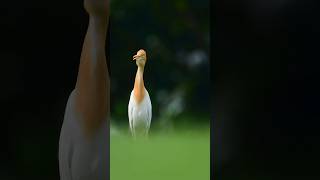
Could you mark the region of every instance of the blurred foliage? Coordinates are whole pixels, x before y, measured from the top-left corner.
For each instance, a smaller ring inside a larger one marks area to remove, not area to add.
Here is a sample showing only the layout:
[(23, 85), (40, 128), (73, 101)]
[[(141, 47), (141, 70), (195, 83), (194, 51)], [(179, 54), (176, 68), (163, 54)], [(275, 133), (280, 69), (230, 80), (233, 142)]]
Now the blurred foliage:
[[(110, 47), (111, 71), (112, 91), (111, 98), (113, 123), (127, 123), (128, 119), (127, 114), (127, 110), (130, 94), (133, 88), (134, 80), (137, 67), (132, 60), (132, 56), (141, 48), (146, 50), (148, 58), (145, 70), (144, 78), (146, 87), (149, 92), (153, 107), (153, 122), (157, 123), (158, 120), (169, 121), (179, 119), (178, 116), (193, 117), (188, 120), (195, 122), (209, 122), (209, 113), (210, 109), (209, 104), (209, 29), (209, 0), (180, 0), (170, 1), (168, 0), (158, 1), (136, 0), (138, 1), (125, 0), (121, 1), (115, 0), (111, 2), (110, 31)], [(205, 117), (200, 119), (199, 115)], [(166, 124), (166, 122), (160, 123), (157, 124)]]

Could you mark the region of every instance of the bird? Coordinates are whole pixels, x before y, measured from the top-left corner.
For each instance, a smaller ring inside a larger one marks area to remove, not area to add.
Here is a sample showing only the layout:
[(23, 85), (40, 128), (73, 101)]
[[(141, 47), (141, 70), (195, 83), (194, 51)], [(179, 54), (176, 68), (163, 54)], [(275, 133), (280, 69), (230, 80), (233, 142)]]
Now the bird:
[(128, 109), (129, 125), (131, 133), (133, 137), (142, 136), (148, 137), (152, 116), (152, 106), (149, 94), (146, 88), (145, 87), (143, 78), (145, 65), (147, 61), (147, 55), (145, 50), (141, 49), (133, 56), (133, 60), (136, 62), (137, 68), (137, 70), (135, 78), (134, 87), (132, 91), (131, 92), (128, 107)]
[(58, 155), (60, 180), (104, 180), (109, 178), (109, 130), (108, 125), (110, 110), (110, 80), (108, 72), (108, 68), (105, 55), (105, 42), (107, 34), (109, 11), (109, 0), (84, 0), (84, 5), (85, 9), (89, 15), (89, 23), (83, 44), (80, 60), (78, 75), (75, 87), (69, 96), (66, 107), (63, 121), (60, 133)]

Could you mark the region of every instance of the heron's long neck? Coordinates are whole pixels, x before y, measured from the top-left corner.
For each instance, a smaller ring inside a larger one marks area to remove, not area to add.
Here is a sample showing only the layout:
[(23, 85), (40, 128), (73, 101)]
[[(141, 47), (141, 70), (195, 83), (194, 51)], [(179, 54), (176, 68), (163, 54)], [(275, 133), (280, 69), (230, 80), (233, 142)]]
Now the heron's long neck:
[(143, 77), (144, 69), (145, 68), (141, 66), (138, 66), (138, 67), (135, 79), (134, 88), (134, 96), (137, 102), (139, 103), (143, 100), (145, 93), (145, 89)]
[(87, 31), (84, 42), (82, 51), (76, 88), (78, 96), (77, 101), (77, 108), (80, 113), (84, 119), (85, 125), (90, 131), (94, 131), (106, 118), (104, 117), (107, 115), (109, 107), (108, 97), (109, 95), (109, 79), (108, 70), (106, 62), (105, 51), (105, 44), (107, 28), (107, 22), (101, 20), (96, 18), (90, 17)]

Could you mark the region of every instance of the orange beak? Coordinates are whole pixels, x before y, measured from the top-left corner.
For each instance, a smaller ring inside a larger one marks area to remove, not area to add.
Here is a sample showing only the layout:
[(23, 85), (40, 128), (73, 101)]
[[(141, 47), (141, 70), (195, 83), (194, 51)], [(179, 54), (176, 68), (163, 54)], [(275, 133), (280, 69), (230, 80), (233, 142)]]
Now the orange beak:
[(133, 58), (133, 60), (136, 60), (139, 56), (138, 55), (134, 55)]

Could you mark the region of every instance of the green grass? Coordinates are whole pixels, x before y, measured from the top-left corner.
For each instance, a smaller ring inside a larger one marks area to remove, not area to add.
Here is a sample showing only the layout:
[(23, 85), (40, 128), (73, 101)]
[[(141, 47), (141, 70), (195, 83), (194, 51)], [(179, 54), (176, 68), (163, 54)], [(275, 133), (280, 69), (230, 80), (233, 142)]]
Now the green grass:
[(148, 139), (141, 139), (133, 140), (133, 138), (124, 133), (115, 136), (111, 136), (110, 173), (111, 180), (210, 180), (210, 136), (209, 128), (191, 131), (189, 130), (183, 130), (173, 133), (151, 133)]

